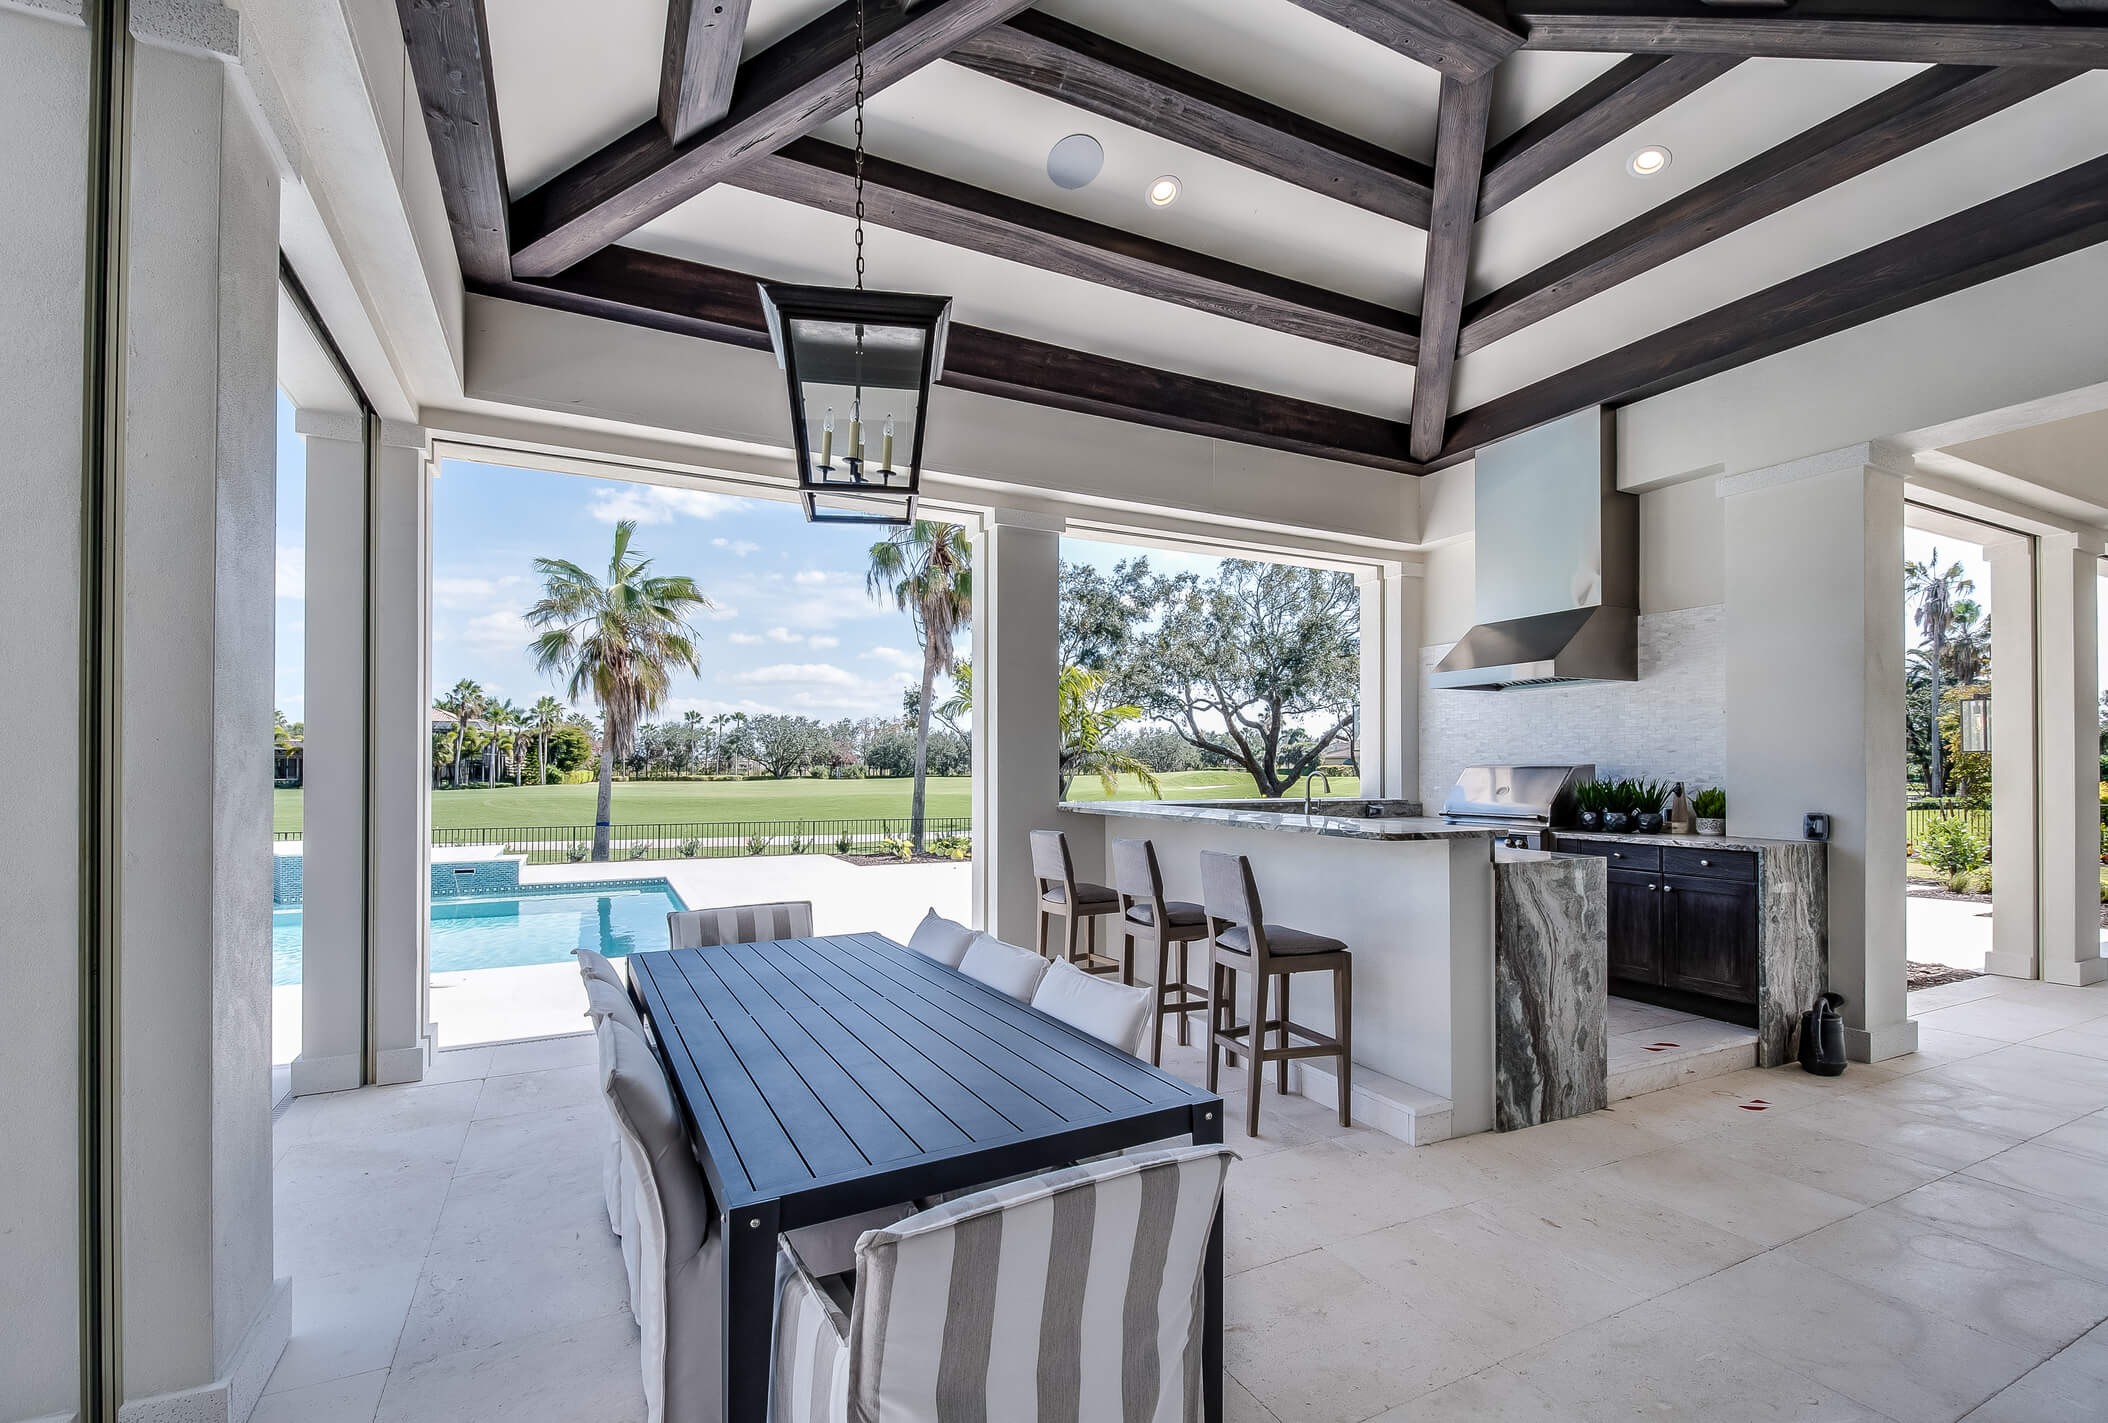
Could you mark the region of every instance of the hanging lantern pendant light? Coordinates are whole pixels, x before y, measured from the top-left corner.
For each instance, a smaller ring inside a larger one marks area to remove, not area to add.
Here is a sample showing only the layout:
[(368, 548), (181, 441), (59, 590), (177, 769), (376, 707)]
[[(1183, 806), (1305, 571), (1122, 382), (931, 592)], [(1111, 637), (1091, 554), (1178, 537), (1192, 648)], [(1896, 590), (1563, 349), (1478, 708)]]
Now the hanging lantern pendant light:
[[(928, 393), (943, 366), (951, 298), (865, 290), (864, 180), (864, 0), (858, 0), (855, 64), (855, 287), (846, 289), (771, 283), (759, 284), (772, 345), (788, 384), (802, 504), (810, 522), (905, 524), (916, 518)], [(871, 458), (869, 425), (874, 417), (882, 422), (876, 462)], [(837, 447), (837, 410), (847, 411), (846, 437)]]

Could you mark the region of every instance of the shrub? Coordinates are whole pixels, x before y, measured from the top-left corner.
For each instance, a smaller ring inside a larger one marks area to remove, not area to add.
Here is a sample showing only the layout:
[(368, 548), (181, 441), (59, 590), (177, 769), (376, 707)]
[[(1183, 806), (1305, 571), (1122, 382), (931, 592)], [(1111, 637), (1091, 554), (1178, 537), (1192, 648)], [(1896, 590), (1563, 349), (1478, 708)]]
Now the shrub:
[(588, 847), (583, 844), (574, 843), (566, 850), (566, 860), (571, 863), (579, 863), (585, 861), (589, 853)]
[(904, 862), (913, 860), (913, 840), (906, 838), (888, 838), (880, 842), (881, 852), (893, 855)]
[(759, 834), (749, 836), (747, 843), (748, 853), (753, 856), (761, 856), (767, 852), (772, 842), (773, 837)]
[(651, 847), (646, 843), (640, 843), (630, 846), (628, 853), (630, 860), (642, 860), (647, 858)]
[(699, 840), (691, 838), (683, 843), (680, 848), (683, 856), (689, 858), (694, 858), (700, 855), (702, 847)]
[(835, 842), (837, 854), (847, 855), (851, 852), (855, 842), (852, 833), (843, 830), (837, 837)]
[(788, 852), (793, 855), (801, 855), (807, 852), (807, 842), (802, 825), (799, 830), (790, 836), (787, 844)]
[(1940, 814), (1929, 820), (1918, 847), (1918, 854), (1923, 861), (1949, 878), (1977, 870), (1984, 864), (1985, 848), (1981, 840), (1962, 818)]
[(971, 842), (969, 837), (956, 835), (948, 835), (936, 839), (930, 842), (929, 848), (935, 853), (956, 861), (963, 861), (969, 857)]
[(1988, 867), (1974, 871), (1966, 871), (1949, 876), (1945, 881), (1946, 889), (1959, 894), (1992, 894), (1992, 872)]

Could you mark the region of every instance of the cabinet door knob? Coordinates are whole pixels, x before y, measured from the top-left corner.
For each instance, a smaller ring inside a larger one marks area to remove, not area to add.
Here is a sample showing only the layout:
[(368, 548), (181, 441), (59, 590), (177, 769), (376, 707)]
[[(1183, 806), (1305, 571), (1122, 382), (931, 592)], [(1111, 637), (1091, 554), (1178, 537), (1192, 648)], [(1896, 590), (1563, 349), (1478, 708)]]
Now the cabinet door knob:
[(1657, 891), (1659, 887), (1651, 883), (1648, 887), (1651, 892)]
[(1673, 893), (1675, 888), (1673, 885), (1664, 885), (1664, 893)]
[(1702, 858), (1699, 862), (1701, 867), (1710, 867), (1711, 863), (1709, 859)]
[(1611, 851), (1611, 857), (1617, 859), (1623, 859), (1622, 852)]

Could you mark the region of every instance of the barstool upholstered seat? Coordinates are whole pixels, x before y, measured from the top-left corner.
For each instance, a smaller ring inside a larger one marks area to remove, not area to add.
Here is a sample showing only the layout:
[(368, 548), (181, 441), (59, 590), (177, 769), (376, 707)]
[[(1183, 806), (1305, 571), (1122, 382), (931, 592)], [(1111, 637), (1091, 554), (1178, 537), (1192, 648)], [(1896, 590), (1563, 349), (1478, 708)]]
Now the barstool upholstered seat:
[[(1203, 905), (1186, 901), (1168, 900), (1164, 902), (1166, 922), (1175, 927), (1187, 927), (1204, 926), (1206, 917)], [(1151, 903), (1138, 900), (1127, 909), (1124, 917), (1133, 923), (1154, 927), (1155, 914)]]
[[(1347, 952), (1347, 946), (1343, 941), (1277, 924), (1263, 925), (1267, 951), (1274, 956)], [(1247, 926), (1237, 925), (1218, 932), (1215, 940), (1219, 946), (1242, 953), (1250, 954), (1252, 937)]]

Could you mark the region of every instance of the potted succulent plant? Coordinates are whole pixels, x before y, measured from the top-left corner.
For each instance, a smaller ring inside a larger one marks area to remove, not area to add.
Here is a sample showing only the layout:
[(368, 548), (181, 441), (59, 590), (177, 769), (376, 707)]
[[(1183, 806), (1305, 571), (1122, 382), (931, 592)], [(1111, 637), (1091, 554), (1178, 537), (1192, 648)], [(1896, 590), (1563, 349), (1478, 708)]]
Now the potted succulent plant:
[(1710, 787), (1699, 790), (1691, 799), (1696, 825), (1696, 833), (1702, 836), (1725, 836), (1725, 796), (1723, 788)]
[(1628, 833), (1633, 829), (1633, 816), (1637, 803), (1636, 782), (1627, 779), (1605, 784), (1602, 816), (1602, 827), (1605, 832), (1617, 834)]
[(1639, 833), (1648, 834), (1660, 833), (1664, 826), (1663, 806), (1669, 794), (1669, 788), (1660, 781), (1633, 782), (1633, 809), (1635, 830)]
[(1578, 784), (1574, 796), (1577, 813), (1577, 822), (1580, 829), (1589, 831), (1602, 829), (1602, 818), (1611, 784), (1597, 779)]

